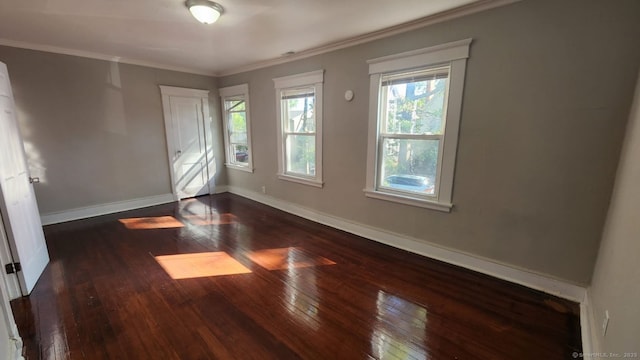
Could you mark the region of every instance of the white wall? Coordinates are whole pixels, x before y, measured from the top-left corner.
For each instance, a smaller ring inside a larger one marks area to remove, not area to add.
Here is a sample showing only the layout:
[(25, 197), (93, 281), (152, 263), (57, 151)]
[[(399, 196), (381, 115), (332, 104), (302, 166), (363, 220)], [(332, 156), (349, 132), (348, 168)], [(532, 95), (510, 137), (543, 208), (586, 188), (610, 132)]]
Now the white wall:
[[(594, 317), (594, 352), (619, 353), (621, 358), (627, 352), (640, 353), (640, 176), (640, 77), (639, 77), (622, 152), (618, 172), (598, 257), (593, 276), (592, 286), (590, 290), (590, 300)], [(608, 309), (610, 320), (606, 335), (603, 337), (602, 328), (604, 314)]]

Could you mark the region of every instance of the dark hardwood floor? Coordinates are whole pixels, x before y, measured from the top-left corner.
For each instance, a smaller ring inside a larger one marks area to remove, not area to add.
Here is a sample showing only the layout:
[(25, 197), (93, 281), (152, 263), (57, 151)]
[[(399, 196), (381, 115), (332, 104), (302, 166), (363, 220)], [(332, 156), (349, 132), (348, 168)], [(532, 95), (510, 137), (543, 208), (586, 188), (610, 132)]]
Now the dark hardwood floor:
[(26, 359), (477, 359), (571, 359), (574, 351), (581, 352), (578, 304), (500, 280), (399, 250), (290, 215), (237, 196), (222, 194), (155, 207), (44, 227), (51, 261), (31, 295), (11, 303), (25, 347)]

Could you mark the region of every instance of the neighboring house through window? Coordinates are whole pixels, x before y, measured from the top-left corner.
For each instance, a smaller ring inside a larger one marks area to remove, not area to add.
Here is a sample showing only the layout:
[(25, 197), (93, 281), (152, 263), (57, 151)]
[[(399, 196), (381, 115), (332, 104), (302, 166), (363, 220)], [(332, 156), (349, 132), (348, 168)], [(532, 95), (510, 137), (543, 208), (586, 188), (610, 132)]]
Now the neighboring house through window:
[(280, 179), (291, 181), (322, 188), (322, 104), (323, 76), (324, 70), (277, 78), (273, 79), (276, 88), (277, 108), (278, 140), (278, 175)]
[(468, 57), (471, 40), (469, 39), (437, 46), (369, 60), (370, 86), (369, 142), (368, 151), (366, 195), (373, 198), (397, 202), (444, 211), (451, 211), (453, 180), (466, 62)]
[(253, 172), (253, 158), (251, 148), (251, 135), (248, 84), (240, 85), (222, 88), (219, 89), (222, 102), (223, 112), (225, 151), (225, 163), (227, 167), (250, 172)]

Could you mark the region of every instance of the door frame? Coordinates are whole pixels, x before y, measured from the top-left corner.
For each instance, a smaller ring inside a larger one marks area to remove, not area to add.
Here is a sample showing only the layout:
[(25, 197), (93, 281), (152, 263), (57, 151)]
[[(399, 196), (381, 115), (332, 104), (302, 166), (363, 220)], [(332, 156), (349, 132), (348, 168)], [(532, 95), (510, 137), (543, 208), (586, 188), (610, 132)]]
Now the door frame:
[(212, 139), (213, 139), (211, 126), (212, 122), (209, 109), (209, 90), (196, 89), (179, 87), (163, 85), (159, 85), (162, 97), (162, 102), (165, 130), (165, 135), (167, 143), (167, 158), (169, 167), (171, 184), (171, 190), (175, 201), (179, 201), (176, 185), (176, 177), (173, 162), (173, 158), (176, 151), (176, 147), (174, 143), (174, 134), (170, 101), (171, 96), (199, 99), (201, 102), (203, 121), (204, 137), (206, 153), (205, 158), (207, 165), (207, 176), (208, 180), (209, 194), (213, 193), (213, 188), (211, 182), (212, 166), (215, 166), (214, 159), (209, 158), (213, 152)]
[[(22, 295), (20, 286), (16, 274), (6, 274), (3, 272), (0, 273), (0, 317), (2, 317), (0, 323), (4, 323), (10, 339), (0, 339), (0, 341), (6, 341), (9, 348), (9, 355), (11, 360), (23, 359), (22, 355), (22, 350), (23, 342), (20, 336), (10, 304), (10, 300), (21, 297)], [(6, 264), (5, 259), (12, 259), (9, 247), (8, 238), (6, 235), (2, 216), (0, 216), (0, 257), (3, 261), (2, 264)]]
[[(0, 261), (3, 266), (10, 263), (14, 262), (14, 258), (10, 248), (9, 241), (6, 231), (2, 213), (0, 213)], [(19, 281), (16, 272), (12, 274), (6, 274), (1, 270), (4, 286), (5, 284), (6, 294), (10, 300), (18, 298), (23, 296)], [(0, 201), (4, 201), (1, 198)]]

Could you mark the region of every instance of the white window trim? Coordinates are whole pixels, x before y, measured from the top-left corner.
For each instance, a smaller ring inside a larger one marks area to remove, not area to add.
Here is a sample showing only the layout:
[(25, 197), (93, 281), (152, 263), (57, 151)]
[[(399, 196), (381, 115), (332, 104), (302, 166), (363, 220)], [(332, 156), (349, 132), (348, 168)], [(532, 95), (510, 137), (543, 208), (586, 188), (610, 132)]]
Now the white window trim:
[[(277, 140), (278, 142), (278, 171), (277, 175), (279, 179), (316, 187), (323, 188), (322, 161), (322, 143), (323, 91), (324, 69), (315, 71), (277, 78), (273, 79), (276, 91)], [(283, 138), (281, 98), (281, 91), (298, 87), (314, 87), (315, 93), (315, 104), (316, 140), (315, 159), (316, 173), (314, 177), (299, 176), (294, 174), (286, 173), (285, 164), (285, 146)]]
[[(466, 39), (449, 43), (369, 60), (368, 59), (370, 79), (370, 96), (366, 185), (364, 192), (367, 197), (389, 201), (446, 212), (450, 212), (453, 206), (452, 199), (454, 172), (458, 138), (466, 64), (472, 39)], [(379, 108), (380, 104), (379, 93), (381, 77), (385, 73), (438, 66), (449, 65), (449, 89), (446, 120), (445, 121), (445, 133), (443, 141), (439, 177), (439, 188), (436, 196), (431, 199), (413, 197), (409, 194), (399, 194), (377, 190), (377, 161), (379, 145), (378, 129), (379, 125)]]
[[(218, 89), (221, 100), (221, 106), (224, 130), (225, 156), (225, 166), (228, 168), (253, 173), (254, 169), (253, 164), (252, 143), (251, 136), (251, 123), (249, 93), (249, 88), (247, 83)], [(245, 101), (246, 126), (247, 130), (247, 140), (249, 160), (246, 166), (236, 165), (230, 161), (232, 155), (230, 152), (229, 125), (225, 107), (225, 99), (230, 97), (242, 95)]]

